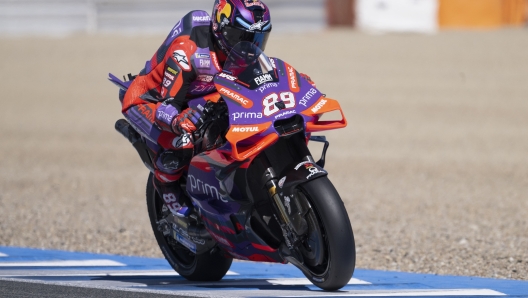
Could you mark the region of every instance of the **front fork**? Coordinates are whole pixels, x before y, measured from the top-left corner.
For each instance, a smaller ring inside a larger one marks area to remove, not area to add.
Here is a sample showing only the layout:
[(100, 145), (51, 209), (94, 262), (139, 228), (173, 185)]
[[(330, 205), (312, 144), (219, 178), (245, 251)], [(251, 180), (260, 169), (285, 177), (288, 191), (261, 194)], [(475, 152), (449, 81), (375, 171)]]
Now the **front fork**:
[(280, 224), (287, 246), (291, 249), (300, 241), (302, 236), (305, 235), (308, 230), (308, 226), (304, 216), (308, 210), (301, 205), (298, 201), (298, 199), (296, 195), (287, 196), (282, 193), (277, 192), (278, 186), (278, 179), (272, 167), (268, 167), (263, 176), (264, 184), (273, 202), (273, 207), (275, 210), (275, 214), (278, 216), (277, 220)]

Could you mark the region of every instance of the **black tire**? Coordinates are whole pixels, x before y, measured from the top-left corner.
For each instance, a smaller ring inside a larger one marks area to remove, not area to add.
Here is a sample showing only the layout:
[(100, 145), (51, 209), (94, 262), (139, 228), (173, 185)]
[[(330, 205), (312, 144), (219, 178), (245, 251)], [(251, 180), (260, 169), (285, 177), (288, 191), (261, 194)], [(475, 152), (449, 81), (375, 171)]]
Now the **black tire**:
[(153, 185), (152, 179), (153, 175), (151, 173), (148, 178), (146, 195), (148, 212), (153, 231), (158, 244), (164, 256), (175, 271), (185, 278), (191, 281), (217, 281), (222, 279), (230, 268), (232, 262), (232, 258), (226, 258), (218, 249), (213, 252), (209, 252), (198, 255), (196, 255), (170, 237), (164, 236), (162, 232), (158, 231), (157, 221), (161, 220), (169, 211), (163, 211), (162, 209), (164, 204), (162, 200), (159, 196)]
[[(309, 202), (315, 214), (308, 213), (306, 217), (309, 227), (309, 231), (315, 239), (322, 239), (324, 244), (320, 246), (324, 255), (322, 263), (318, 265), (310, 265), (310, 260), (306, 260), (305, 265), (309, 270), (311, 274), (305, 274), (308, 279), (317, 286), (328, 291), (334, 291), (339, 289), (346, 285), (350, 280), (354, 272), (356, 257), (355, 245), (353, 232), (347, 212), (343, 203), (338, 193), (333, 185), (326, 176), (307, 182), (299, 187), (300, 195), (300, 200), (304, 196)], [(310, 222), (316, 223), (319, 227), (314, 229), (310, 228)], [(310, 254), (304, 253), (302, 254), (312, 258), (317, 252), (311, 252)]]

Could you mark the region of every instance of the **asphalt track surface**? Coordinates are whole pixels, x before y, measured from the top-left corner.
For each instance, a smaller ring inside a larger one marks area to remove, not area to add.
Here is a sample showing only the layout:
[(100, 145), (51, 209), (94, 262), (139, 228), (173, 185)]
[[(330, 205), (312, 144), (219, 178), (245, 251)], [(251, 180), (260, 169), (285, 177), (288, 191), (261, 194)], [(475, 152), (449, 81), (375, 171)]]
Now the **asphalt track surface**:
[(0, 247), (0, 296), (5, 297), (165, 297), (169, 295), (180, 297), (373, 297), (528, 297), (528, 282), (507, 280), (416, 274), (398, 272), (367, 270), (358, 269), (348, 285), (336, 292), (325, 292), (314, 286), (305, 278), (299, 270), (291, 265), (245, 262), (234, 262), (224, 279), (218, 282), (192, 282), (186, 280), (173, 271), (164, 259), (120, 256), (8, 247)]

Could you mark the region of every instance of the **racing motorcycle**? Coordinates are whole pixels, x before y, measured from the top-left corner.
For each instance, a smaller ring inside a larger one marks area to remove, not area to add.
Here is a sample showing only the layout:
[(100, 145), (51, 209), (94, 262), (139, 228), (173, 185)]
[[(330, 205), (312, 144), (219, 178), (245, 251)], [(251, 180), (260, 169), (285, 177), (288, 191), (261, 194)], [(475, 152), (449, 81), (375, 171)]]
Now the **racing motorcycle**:
[[(324, 136), (311, 136), (315, 132), (346, 127), (347, 122), (338, 102), (325, 96), (289, 64), (276, 58), (270, 58), (251, 43), (241, 42), (233, 48), (225, 63), (224, 70), (213, 78), (218, 92), (189, 101), (188, 106), (203, 113), (199, 127), (194, 136), (195, 154), (180, 183), (187, 194), (185, 206), (174, 214), (159, 195), (152, 184), (153, 161), (147, 138), (142, 136), (124, 119), (117, 120), (116, 129), (130, 141), (151, 173), (147, 181), (146, 196), (149, 217), (158, 244), (169, 263), (181, 276), (194, 281), (216, 281), (222, 279), (230, 267), (233, 259), (260, 262), (290, 263), (299, 268), (313, 284), (325, 290), (338, 290), (348, 283), (354, 273), (356, 253), (353, 233), (347, 212), (338, 193), (330, 181), (324, 168), (326, 153), (329, 143)], [(324, 142), (321, 158), (315, 162), (307, 146), (309, 141)], [(110, 74), (110, 80), (121, 88), (123, 95), (131, 81), (122, 81)], [(333, 111), (341, 112), (341, 119), (323, 121), (320, 116)]]

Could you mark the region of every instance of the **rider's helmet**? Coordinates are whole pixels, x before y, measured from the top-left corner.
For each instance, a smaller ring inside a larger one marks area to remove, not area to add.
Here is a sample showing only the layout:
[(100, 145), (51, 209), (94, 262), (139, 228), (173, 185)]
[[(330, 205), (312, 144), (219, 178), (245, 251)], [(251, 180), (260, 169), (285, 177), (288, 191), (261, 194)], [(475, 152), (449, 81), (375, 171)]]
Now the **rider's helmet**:
[(227, 55), (236, 44), (242, 41), (247, 41), (252, 43), (264, 50), (267, 41), (272, 28), (269, 9), (261, 0), (215, 0), (212, 16), (212, 31), (218, 46)]

